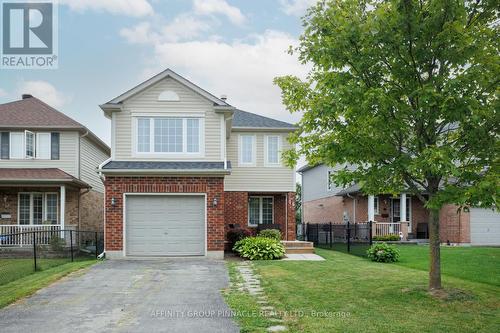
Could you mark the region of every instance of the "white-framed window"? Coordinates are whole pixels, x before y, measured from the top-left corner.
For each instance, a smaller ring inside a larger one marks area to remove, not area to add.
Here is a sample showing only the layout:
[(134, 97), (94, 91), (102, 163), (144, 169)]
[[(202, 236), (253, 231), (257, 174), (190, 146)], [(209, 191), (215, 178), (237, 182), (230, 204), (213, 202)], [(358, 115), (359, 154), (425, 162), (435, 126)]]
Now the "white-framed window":
[(280, 164), (281, 156), (281, 140), (280, 136), (265, 136), (265, 158), (266, 166), (279, 166)]
[(203, 150), (203, 118), (199, 118), (191, 117), (187, 118), (181, 117), (137, 117), (135, 121), (135, 153), (142, 154), (165, 155), (181, 155), (185, 154), (194, 155), (201, 155)]
[[(393, 198), (392, 201), (392, 210), (393, 220), (398, 222), (401, 221), (401, 215), (400, 198)], [(407, 195), (406, 200), (406, 214), (405, 221), (411, 222), (411, 216), (412, 218), (411, 209), (412, 211), (411, 202), (411, 197)]]
[(23, 132), (10, 132), (10, 136), (9, 140), (10, 144), (9, 149), (9, 153), (10, 159), (51, 159), (51, 139), (51, 133), (47, 132), (39, 132), (35, 133), (27, 130)]
[(335, 188), (335, 184), (332, 179), (332, 177), (333, 171), (329, 170), (327, 172), (327, 190), (330, 191)]
[(256, 226), (260, 224), (273, 224), (273, 220), (274, 216), (273, 211), (274, 202), (273, 197), (269, 196), (250, 196), (248, 202), (248, 226)]
[(50, 224), (58, 224), (58, 212), (59, 206), (58, 193), (46, 192), (45, 193), (39, 192), (20, 192), (18, 199), (18, 220), (20, 225), (37, 225), (44, 224), (45, 221), (49, 221)]
[(380, 197), (376, 196), (374, 198), (374, 213), (375, 215), (379, 215), (380, 214), (379, 211), (379, 198)]
[(239, 164), (243, 166), (254, 166), (256, 163), (256, 139), (255, 135), (249, 135), (243, 134), (239, 136)]

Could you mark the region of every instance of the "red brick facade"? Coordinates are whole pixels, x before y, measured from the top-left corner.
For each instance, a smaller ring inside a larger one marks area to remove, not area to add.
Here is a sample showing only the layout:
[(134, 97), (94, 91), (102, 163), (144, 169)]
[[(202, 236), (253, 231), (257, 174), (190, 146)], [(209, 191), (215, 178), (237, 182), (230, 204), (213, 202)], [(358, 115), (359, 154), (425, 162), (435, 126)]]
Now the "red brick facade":
[(232, 192), (225, 192), (225, 218), (226, 232), (233, 228), (242, 228), (248, 230), (254, 235), (256, 231), (256, 227), (248, 227), (248, 196), (272, 196), (274, 200), (274, 217), (274, 223), (280, 225), (282, 233), (282, 238), (286, 240), (296, 240), (295, 213), (295, 193), (293, 192), (273, 194), (266, 193)]
[[(333, 196), (329, 197), (305, 202), (303, 211), (305, 223), (342, 223), (344, 210), (353, 221), (353, 199), (347, 197)], [(469, 214), (465, 212), (458, 212), (456, 206), (452, 205), (445, 205), (440, 212), (440, 238), (443, 243), (447, 242), (456, 243), (470, 243), (470, 227)], [(411, 212), (412, 230), (409, 232), (416, 235), (418, 223), (428, 223), (429, 219), (429, 213), (420, 200), (415, 197), (411, 197)], [(390, 216), (391, 212), (390, 203), (390, 196), (382, 194), (379, 198), (379, 214), (375, 214), (375, 220), (379, 222), (390, 222)], [(355, 221), (359, 223), (368, 221), (368, 201), (366, 196), (356, 196), (356, 216)]]
[[(105, 248), (109, 251), (121, 251), (123, 248), (123, 193), (198, 193), (207, 195), (207, 251), (222, 251), (224, 247), (224, 186), (222, 177), (139, 177), (107, 176), (105, 181), (106, 193), (106, 205)], [(213, 205), (214, 198), (217, 198), (217, 206)], [(115, 206), (112, 205), (112, 198), (115, 198)]]

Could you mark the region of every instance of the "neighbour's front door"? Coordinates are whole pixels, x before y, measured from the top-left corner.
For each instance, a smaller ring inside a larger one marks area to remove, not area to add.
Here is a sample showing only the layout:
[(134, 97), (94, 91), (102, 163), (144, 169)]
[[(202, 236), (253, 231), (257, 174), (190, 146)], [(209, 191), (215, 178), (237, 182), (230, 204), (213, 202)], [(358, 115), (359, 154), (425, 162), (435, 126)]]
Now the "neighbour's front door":
[(395, 223), (401, 221), (400, 212), (400, 199), (398, 198), (396, 199), (392, 199), (392, 213), (391, 222)]

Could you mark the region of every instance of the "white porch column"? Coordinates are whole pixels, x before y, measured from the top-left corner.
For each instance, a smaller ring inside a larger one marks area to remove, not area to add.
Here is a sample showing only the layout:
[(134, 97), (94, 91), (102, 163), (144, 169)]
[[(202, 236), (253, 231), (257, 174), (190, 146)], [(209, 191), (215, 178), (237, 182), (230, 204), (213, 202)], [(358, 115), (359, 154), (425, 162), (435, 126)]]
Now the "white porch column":
[(406, 202), (406, 193), (401, 193), (400, 198), (400, 222), (407, 222), (406, 219), (406, 209), (407, 211)]
[(368, 198), (368, 221), (372, 221), (372, 223), (375, 219), (374, 218), (375, 214), (374, 207), (374, 195), (369, 195)]
[[(65, 200), (66, 196), (65, 185), (61, 185), (63, 186), (60, 186), (60, 220), (61, 230), (65, 229), (64, 228), (65, 222)], [(64, 232), (61, 232), (61, 238), (64, 238)]]

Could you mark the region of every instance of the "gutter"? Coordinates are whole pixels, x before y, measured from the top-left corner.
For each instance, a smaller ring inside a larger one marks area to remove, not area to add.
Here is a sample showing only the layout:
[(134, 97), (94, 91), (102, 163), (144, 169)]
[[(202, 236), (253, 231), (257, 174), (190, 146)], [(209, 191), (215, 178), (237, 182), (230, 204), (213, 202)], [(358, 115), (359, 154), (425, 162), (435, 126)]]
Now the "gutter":
[(201, 170), (193, 169), (105, 169), (99, 168), (98, 171), (101, 174), (149, 174), (153, 175), (164, 174), (188, 174), (192, 175), (215, 174), (227, 175), (231, 174), (231, 169), (218, 169), (214, 170), (200, 169)]

